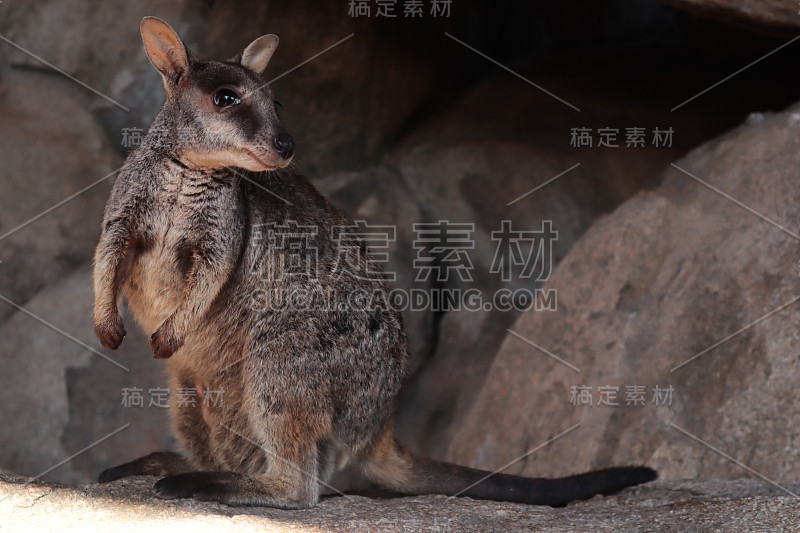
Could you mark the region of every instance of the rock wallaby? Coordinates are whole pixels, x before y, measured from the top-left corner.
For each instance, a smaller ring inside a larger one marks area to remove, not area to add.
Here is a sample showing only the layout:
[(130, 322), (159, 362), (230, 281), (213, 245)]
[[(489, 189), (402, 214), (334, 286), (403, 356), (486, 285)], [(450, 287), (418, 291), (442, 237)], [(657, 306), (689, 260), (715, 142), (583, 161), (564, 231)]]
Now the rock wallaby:
[[(294, 143), (277, 116), (273, 92), (261, 77), (279, 42), (275, 35), (261, 36), (230, 61), (202, 60), (189, 51), (169, 24), (149, 16), (140, 23), (146, 55), (162, 76), (167, 100), (138, 148), (131, 152), (115, 182), (105, 209), (94, 265), (94, 329), (104, 348), (116, 349), (126, 335), (119, 308), (121, 293), (150, 339), (154, 357), (167, 360), (171, 392), (170, 416), (184, 455), (161, 451), (102, 472), (101, 483), (133, 475), (165, 476), (154, 485), (157, 495), (166, 498), (190, 497), (236, 505), (267, 506), (292, 509), (314, 507), (333, 473), (355, 463), (367, 478), (386, 490), (404, 494), (443, 494), (557, 506), (653, 480), (657, 473), (646, 467), (613, 468), (557, 479), (533, 479), (487, 472), (418, 457), (394, 441), (394, 411), (409, 351), (399, 312), (391, 305), (354, 305), (352, 294), (389, 294), (390, 289), (380, 276), (363, 274), (378, 272), (352, 219), (319, 194), (291, 165)], [(264, 294), (325, 294), (315, 305), (266, 305)], [(195, 391), (196, 401), (180, 405), (175, 390)], [(206, 401), (211, 391), (225, 391), (220, 402)], [(298, 227), (313, 228), (298, 239)]]

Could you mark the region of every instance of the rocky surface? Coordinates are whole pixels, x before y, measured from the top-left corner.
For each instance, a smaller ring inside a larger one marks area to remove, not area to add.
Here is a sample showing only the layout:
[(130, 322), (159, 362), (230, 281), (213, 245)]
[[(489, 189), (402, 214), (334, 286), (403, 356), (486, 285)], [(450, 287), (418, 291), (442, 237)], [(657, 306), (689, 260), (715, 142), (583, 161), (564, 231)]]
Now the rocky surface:
[[(113, 352), (102, 348), (92, 332), (91, 268), (86, 265), (39, 293), (24, 305), (27, 311), (67, 333), (72, 339), (65, 337), (26, 313), (18, 312), (0, 324), (0, 335), (4, 357), (0, 357), (0, 401), (4, 406), (0, 418), (5, 426), (15, 430), (0, 432), (0, 447), (3, 467), (61, 482), (83, 482), (94, 479), (103, 469), (173, 445), (165, 409), (151, 404), (151, 389), (166, 387), (163, 365), (150, 356), (149, 344), (130, 316), (126, 317), (128, 335), (119, 350)], [(116, 440), (103, 443), (52, 472), (49, 467), (123, 426), (128, 426)], [(125, 389), (139, 389), (143, 405), (123, 404)]]
[[(426, 531), (439, 533), (531, 531), (560, 533), (585, 531), (666, 532), (717, 531), (744, 532), (788, 532), (797, 530), (797, 497), (771, 485), (751, 480), (694, 482), (658, 481), (609, 497), (598, 497), (585, 502), (575, 502), (561, 509), (439, 496), (408, 497), (376, 500), (359, 496), (325, 497), (315, 509), (288, 511), (264, 508), (239, 508), (190, 500), (160, 500), (152, 496), (151, 487), (157, 478), (133, 478), (106, 485), (61, 486), (2, 475), (0, 481), (0, 526), (7, 530), (110, 531), (170, 531), (197, 528), (222, 528), (226, 531), (381, 532), (409, 532)], [(794, 492), (800, 490), (800, 485), (795, 484), (785, 489)]]
[[(796, 387), (800, 374), (798, 279), (800, 199), (796, 185), (796, 170), (800, 164), (800, 105), (779, 114), (752, 116), (743, 126), (695, 150), (666, 172), (661, 187), (640, 194), (591, 226), (555, 270), (547, 285), (559, 291), (557, 313), (526, 312), (511, 329), (526, 340), (511, 335), (506, 339), (473, 408), (451, 446), (450, 460), (487, 469), (505, 464), (577, 423), (581, 426), (517, 464), (513, 471), (533, 476), (578, 471), (612, 464), (643, 463), (658, 469), (665, 478), (738, 477), (743, 468), (718, 452), (723, 452), (772, 480), (791, 480), (800, 477), (800, 393)], [(583, 405), (575, 395), (588, 386), (591, 404)], [(568, 362), (573, 369), (548, 356), (547, 352)], [(638, 401), (634, 387), (643, 387)]]
[(781, 30), (796, 30), (800, 25), (800, 17), (796, 4), (779, 0), (747, 0), (743, 1), (725, 0), (664, 0), (667, 4), (700, 16), (712, 18), (763, 31), (770, 28)]
[[(639, 72), (637, 78), (613, 66), (582, 74), (602, 84), (626, 83), (625, 94), (594, 94), (591, 102), (565, 78), (554, 74), (546, 83), (566, 99), (582, 106), (580, 114), (511, 76), (500, 75), (485, 82), (445, 111), (420, 124), (381, 166), (356, 173), (336, 173), (320, 182), (321, 189), (349, 212), (374, 224), (389, 224), (397, 227), (397, 241), (390, 250), (389, 270), (397, 271), (399, 288), (422, 288), (429, 292), (448, 290), (477, 290), (487, 301), (500, 290), (534, 289), (542, 283), (521, 276), (520, 268), (506, 281), (491, 270), (499, 243), (491, 236), (507, 220), (515, 230), (538, 231), (546, 220), (559, 235), (541, 265), (557, 265), (596, 218), (610, 211), (642, 189), (657, 185), (663, 168), (711, 135), (711, 126), (694, 112), (669, 117), (666, 104), (661, 110), (653, 103), (674, 97), (649, 88), (649, 75)], [(496, 352), (518, 314), (512, 310), (491, 310), (405, 313), (405, 324), (414, 345), (412, 376), (404, 393), (399, 419), (400, 438), (425, 454), (443, 458), (481, 388)], [(472, 279), (465, 282), (453, 277), (414, 284), (414, 222), (471, 222), (475, 247), (469, 251)], [(571, 130), (582, 126), (595, 132), (600, 128), (617, 128), (616, 148), (595, 146), (582, 148), (571, 146)], [(670, 147), (652, 146), (652, 129), (671, 127), (676, 133)], [(647, 131), (644, 147), (626, 147), (626, 127), (641, 126)], [(571, 168), (569, 172), (532, 194), (526, 194)], [(533, 120), (520, 120), (516, 117), (537, 117)]]
[[(3, 140), (0, 194), (0, 295), (21, 304), (43, 288), (90, 259), (98, 235), (100, 216), (114, 176), (109, 174), (120, 166), (122, 160), (73, 88), (54, 82), (49, 76), (12, 70), (0, 82), (0, 136)], [(0, 322), (14, 310), (6, 304), (0, 303)], [(28, 225), (22, 226), (48, 209), (52, 209), (51, 216), (45, 216)], [(55, 209), (56, 205), (93, 184), (91, 188)]]

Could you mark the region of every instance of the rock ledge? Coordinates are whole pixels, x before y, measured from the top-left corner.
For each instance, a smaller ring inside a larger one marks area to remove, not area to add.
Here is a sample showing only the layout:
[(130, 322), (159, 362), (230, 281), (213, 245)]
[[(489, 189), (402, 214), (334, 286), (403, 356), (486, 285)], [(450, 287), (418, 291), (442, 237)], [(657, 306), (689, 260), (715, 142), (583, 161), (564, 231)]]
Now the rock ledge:
[[(222, 528), (226, 531), (361, 531), (378, 532), (425, 531), (447, 533), (461, 532), (514, 531), (566, 532), (571, 531), (798, 531), (798, 498), (772, 485), (751, 479), (702, 481), (658, 481), (628, 490), (619, 495), (574, 503), (562, 509), (438, 496), (374, 499), (358, 496), (325, 498), (314, 510), (288, 511), (265, 508), (237, 508), (219, 504), (182, 500), (166, 501), (155, 498), (150, 490), (156, 478), (138, 477), (103, 485), (64, 486), (0, 473), (0, 510), (3, 530), (24, 531), (134, 531), (187, 530), (191, 527)], [(800, 482), (785, 486), (792, 492), (800, 492)]]

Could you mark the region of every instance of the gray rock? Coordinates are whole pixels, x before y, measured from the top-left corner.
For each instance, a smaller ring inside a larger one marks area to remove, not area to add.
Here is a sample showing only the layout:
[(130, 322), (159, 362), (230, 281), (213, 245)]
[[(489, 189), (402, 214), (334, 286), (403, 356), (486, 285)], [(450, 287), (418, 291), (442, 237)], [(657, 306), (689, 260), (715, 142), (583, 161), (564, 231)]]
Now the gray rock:
[(780, 30), (796, 30), (800, 25), (800, 21), (797, 11), (797, 5), (779, 0), (746, 0), (742, 1), (724, 0), (663, 0), (665, 3), (694, 14), (740, 25), (763, 31), (768, 28)]
[[(18, 473), (63, 482), (83, 482), (94, 479), (104, 469), (153, 451), (166, 449), (172, 445), (166, 409), (150, 406), (150, 388), (166, 387), (162, 364), (152, 358), (149, 344), (129, 316), (126, 320), (128, 335), (119, 350), (114, 352), (102, 348), (92, 332), (91, 268), (87, 265), (42, 291), (26, 304), (26, 310), (75, 338), (69, 339), (24, 312), (16, 312), (0, 326), (0, 401), (4, 407), (0, 414), (0, 425), (14, 430), (0, 432), (0, 468)], [(139, 388), (144, 399), (142, 407), (122, 406), (123, 388)], [(52, 471), (54, 465), (127, 424), (126, 429)], [(102, 354), (116, 362), (124, 368), (103, 359)]]
[[(102, 121), (113, 143), (119, 150), (123, 128), (146, 128), (163, 102), (164, 97), (160, 79), (144, 53), (139, 32), (139, 25), (143, 16), (150, 15), (158, 16), (170, 21), (188, 44), (196, 49), (201, 39), (201, 28), (205, 25), (207, 9), (190, 2), (179, 0), (121, 3), (110, 8), (100, 8), (92, 3), (81, 0), (56, 1), (45, 0), (33, 3), (12, 2), (3, 6), (3, 16), (0, 20), (0, 33), (21, 46), (86, 84), (109, 99), (103, 98), (76, 84), (70, 89), (86, 98), (89, 106)], [(10, 46), (4, 44), (12, 64), (36, 68), (56, 76), (61, 76), (36, 59)]]
[(3, 50), (0, 50), (0, 82), (1, 82), (8, 77), (10, 70), (10, 66), (7, 58)]
[[(713, 449), (721, 451), (776, 482), (799, 477), (798, 442), (800, 435), (800, 396), (795, 385), (800, 377), (798, 318), (798, 220), (800, 209), (794, 177), (799, 162), (800, 105), (779, 114), (757, 116), (730, 133), (693, 151), (676, 165), (707, 183), (709, 187), (673, 168), (665, 172), (663, 185), (652, 192), (643, 192), (594, 224), (556, 268), (547, 286), (558, 290), (558, 313), (526, 312), (511, 329), (580, 369), (579, 374), (514, 336), (507, 337), (471, 412), (450, 447), (450, 460), (489, 469), (505, 464), (580, 422), (580, 427), (514, 465), (510, 471), (533, 476), (563, 474), (615, 464), (646, 464), (659, 470), (664, 478), (740, 477), (745, 470)], [(575, 406), (570, 394), (582, 386), (591, 387), (593, 406)], [(644, 386), (645, 405), (626, 405), (627, 387)], [(619, 388), (616, 407), (597, 404), (604, 386)], [(674, 389), (669, 405), (653, 401), (654, 387)]]
[[(154, 497), (151, 488), (157, 478), (147, 477), (132, 478), (105, 485), (61, 486), (0, 474), (0, 510), (4, 514), (3, 527), (13, 530), (60, 530), (76, 528), (104, 531), (141, 531), (143, 527), (173, 530), (220, 528), (226, 531), (274, 531), (411, 532), (424, 531), (447, 533), (526, 531), (549, 532), (607, 531), (644, 532), (656, 531), (671, 532), (718, 531), (745, 532), (788, 532), (797, 530), (796, 497), (767, 484), (750, 480), (694, 482), (655, 482), (628, 490), (618, 495), (573, 503), (561, 509), (439, 496), (409, 497), (377, 500), (356, 496), (324, 498), (315, 509), (292, 511), (263, 508), (244, 508), (186, 500), (161, 500)], [(796, 493), (800, 485), (794, 484), (786, 488)]]
[[(649, 101), (623, 99), (614, 94), (599, 94), (587, 105), (561, 77), (542, 82), (567, 100), (581, 103), (583, 107), (579, 114), (512, 76), (500, 76), (484, 83), (448, 109), (426, 121), (396, 148), (386, 165), (401, 176), (407, 190), (411, 192), (425, 223), (443, 220), (474, 223), (475, 250), (470, 251), (474, 280), (464, 283), (452, 280), (430, 286), (436, 289), (477, 289), (487, 301), (501, 290), (537, 290), (542, 284), (515, 271), (510, 281), (504, 281), (491, 269), (498, 243), (491, 238), (506, 219), (515, 230), (538, 231), (546, 220), (559, 235), (550, 254), (544, 256), (541, 263), (549, 268), (558, 264), (594, 221), (640, 191), (658, 184), (662, 169), (709, 134), (705, 127), (689, 126), (696, 117), (692, 114), (670, 118), (667, 124)], [(415, 372), (405, 389), (398, 419), (400, 438), (424, 454), (446, 459), (449, 446), (473, 404), (508, 328), (518, 316), (518, 312), (494, 309), (488, 312), (458, 311), (433, 315), (435, 332), (433, 352), (417, 357)], [(570, 145), (571, 128), (619, 126), (620, 117), (636, 117), (621, 125), (616, 148), (576, 148)], [(670, 125), (677, 134), (670, 148), (651, 146), (652, 127)], [(625, 127), (644, 126), (647, 131), (646, 147), (626, 148)], [(579, 162), (580, 166), (539, 188)], [(612, 78), (617, 75), (613, 70), (597, 75)]]
[[(103, 131), (86, 108), (65, 86), (46, 75), (13, 71), (0, 82), (0, 136), (3, 140), (3, 159), (0, 168), (0, 294), (22, 305), (38, 291), (91, 259), (98, 236), (102, 210), (114, 176), (79, 194), (83, 190), (121, 166), (121, 158), (110, 145)], [(76, 197), (16, 232), (10, 232), (77, 193)], [(0, 322), (13, 310), (5, 303), (0, 302)], [(62, 80), (71, 86), (73, 82)]]

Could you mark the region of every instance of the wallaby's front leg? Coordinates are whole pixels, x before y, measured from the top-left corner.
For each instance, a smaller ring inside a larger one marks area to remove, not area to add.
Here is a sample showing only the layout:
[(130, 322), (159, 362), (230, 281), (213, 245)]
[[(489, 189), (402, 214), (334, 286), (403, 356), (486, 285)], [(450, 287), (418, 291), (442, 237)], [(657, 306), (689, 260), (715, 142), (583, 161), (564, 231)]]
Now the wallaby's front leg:
[(117, 349), (126, 335), (118, 305), (120, 287), (129, 273), (134, 260), (137, 246), (122, 218), (116, 220), (104, 223), (103, 231), (95, 252), (93, 280), (95, 300), (94, 311), (94, 331), (103, 346), (110, 349)]
[(180, 305), (173, 313), (151, 336), (151, 347), (156, 358), (169, 358), (183, 345), (186, 334), (193, 323), (206, 312), (229, 276), (234, 264), (230, 251), (230, 242), (214, 242), (210, 239), (206, 239), (193, 250), (191, 257), (191, 264)]
[(155, 452), (127, 463), (110, 468), (103, 471), (98, 478), (98, 482), (103, 483), (114, 481), (126, 477), (137, 475), (151, 475), (156, 476), (175, 475), (191, 471), (192, 467), (191, 463), (178, 453), (170, 452)]

